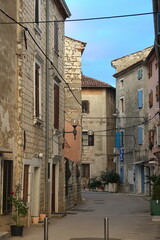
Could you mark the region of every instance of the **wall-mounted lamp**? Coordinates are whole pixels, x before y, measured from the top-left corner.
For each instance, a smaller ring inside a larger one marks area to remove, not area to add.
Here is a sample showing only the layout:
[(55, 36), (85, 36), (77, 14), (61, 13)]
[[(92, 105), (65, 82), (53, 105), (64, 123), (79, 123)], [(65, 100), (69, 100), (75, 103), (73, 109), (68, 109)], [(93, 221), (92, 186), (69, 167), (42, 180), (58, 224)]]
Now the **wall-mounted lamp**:
[(76, 128), (78, 124), (78, 119), (77, 118), (73, 118), (72, 120), (71, 118), (71, 124), (73, 127), (73, 131), (64, 131), (63, 134), (65, 135), (67, 133), (73, 133), (74, 137), (74, 140), (76, 140), (77, 131)]
[(88, 130), (88, 146), (94, 146), (94, 131), (92, 130)]

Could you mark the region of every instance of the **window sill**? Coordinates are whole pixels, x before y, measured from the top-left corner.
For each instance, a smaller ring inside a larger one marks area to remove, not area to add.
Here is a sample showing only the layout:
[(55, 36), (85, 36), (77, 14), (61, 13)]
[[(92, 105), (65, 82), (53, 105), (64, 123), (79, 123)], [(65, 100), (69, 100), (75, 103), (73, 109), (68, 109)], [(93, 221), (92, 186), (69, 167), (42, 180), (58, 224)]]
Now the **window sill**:
[(43, 120), (39, 118), (34, 117), (34, 125), (41, 125), (39, 126), (43, 125)]

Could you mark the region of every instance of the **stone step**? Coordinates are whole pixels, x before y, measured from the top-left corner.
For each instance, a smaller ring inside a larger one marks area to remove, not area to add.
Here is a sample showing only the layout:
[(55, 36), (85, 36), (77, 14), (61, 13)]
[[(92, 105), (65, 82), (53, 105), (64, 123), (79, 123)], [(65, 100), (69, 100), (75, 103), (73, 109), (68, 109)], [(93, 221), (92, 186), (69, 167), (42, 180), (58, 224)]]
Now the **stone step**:
[(8, 232), (0, 232), (0, 240), (8, 240), (10, 236), (10, 233)]

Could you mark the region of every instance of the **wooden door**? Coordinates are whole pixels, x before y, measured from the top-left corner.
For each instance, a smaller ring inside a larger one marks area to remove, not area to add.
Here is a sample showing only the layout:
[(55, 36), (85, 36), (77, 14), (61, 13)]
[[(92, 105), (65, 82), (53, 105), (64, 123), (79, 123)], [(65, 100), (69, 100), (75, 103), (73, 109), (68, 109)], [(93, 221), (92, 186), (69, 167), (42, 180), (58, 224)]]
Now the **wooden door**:
[(51, 209), (52, 207), (51, 211), (54, 212), (55, 212), (55, 166), (53, 163), (52, 168), (52, 200)]
[(4, 160), (3, 163), (3, 214), (7, 214), (10, 213), (12, 208), (11, 203), (10, 203), (8, 198), (12, 191), (13, 175), (13, 161), (9, 160)]

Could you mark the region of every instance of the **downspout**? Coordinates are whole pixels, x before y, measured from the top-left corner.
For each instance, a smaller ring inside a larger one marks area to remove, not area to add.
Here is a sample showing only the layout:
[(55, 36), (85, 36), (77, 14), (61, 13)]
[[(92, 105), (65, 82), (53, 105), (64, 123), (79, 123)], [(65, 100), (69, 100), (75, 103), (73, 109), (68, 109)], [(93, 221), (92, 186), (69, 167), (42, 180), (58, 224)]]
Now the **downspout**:
[[(45, 211), (47, 214), (49, 210), (48, 207), (48, 202), (49, 198), (48, 193), (48, 169), (49, 151), (49, 62), (47, 58), (46, 59), (46, 112), (45, 117), (46, 115), (45, 128)], [(49, 56), (49, 22), (48, 24), (49, 18), (49, 0), (46, 0), (46, 56), (50, 57)]]

